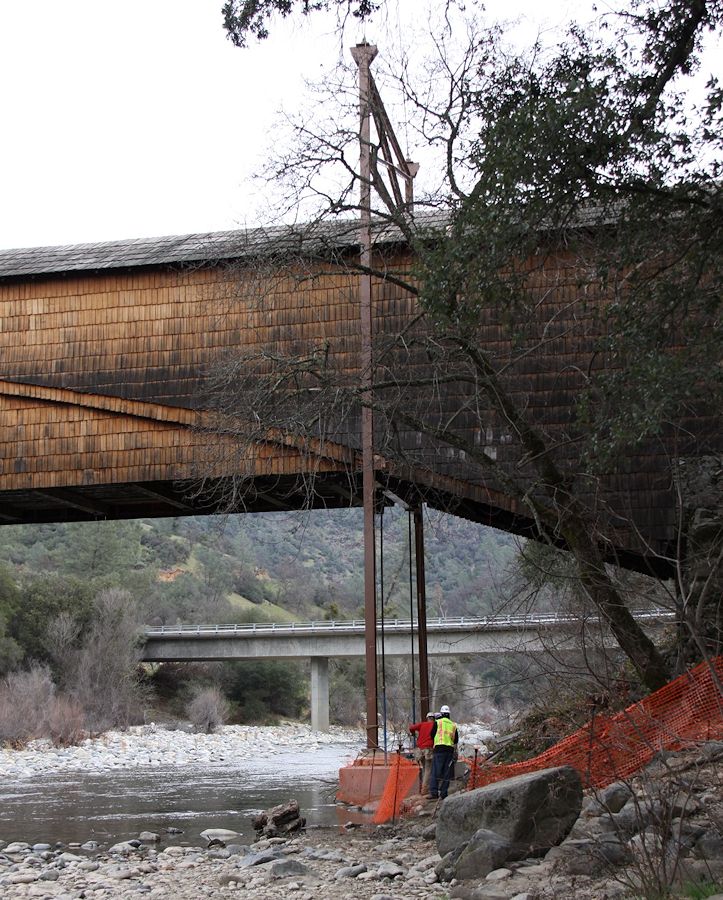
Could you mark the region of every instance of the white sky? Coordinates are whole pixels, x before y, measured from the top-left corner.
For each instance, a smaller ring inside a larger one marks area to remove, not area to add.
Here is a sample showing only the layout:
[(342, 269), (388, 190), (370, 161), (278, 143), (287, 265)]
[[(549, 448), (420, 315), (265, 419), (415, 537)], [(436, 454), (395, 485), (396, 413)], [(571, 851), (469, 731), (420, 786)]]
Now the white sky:
[[(331, 23), (312, 18), (299, 27), (275, 28), (270, 39), (243, 51), (233, 47), (222, 29), (221, 0), (61, 0), (0, 0), (0, 65), (2, 140), (0, 147), (0, 249), (218, 230), (253, 225), (259, 187), (249, 181), (271, 140), (273, 116), (282, 103), (289, 109), (302, 102), (304, 77), (312, 78), (336, 59), (341, 45)], [(590, 5), (584, 0), (488, 0), (490, 19), (522, 15), (522, 40), (531, 41), (539, 29), (562, 24), (574, 11)], [(347, 47), (365, 36), (383, 48), (385, 38), (373, 24), (363, 34), (357, 25), (343, 39)], [(400, 0), (402, 11), (418, 19), (426, 0)]]

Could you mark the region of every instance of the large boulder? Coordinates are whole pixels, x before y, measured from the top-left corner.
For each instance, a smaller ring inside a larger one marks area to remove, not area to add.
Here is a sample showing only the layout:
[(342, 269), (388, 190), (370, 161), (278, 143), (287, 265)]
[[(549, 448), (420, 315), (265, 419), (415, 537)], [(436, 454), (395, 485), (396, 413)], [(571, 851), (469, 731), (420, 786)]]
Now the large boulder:
[(483, 829), (494, 832), (510, 842), (512, 849), (508, 859), (519, 859), (532, 855), (541, 855), (558, 844), (566, 837), (579, 815), (582, 803), (582, 785), (578, 772), (568, 765), (521, 775), (468, 792), (449, 797), (441, 804), (438, 814), (436, 837), (439, 854), (443, 856), (470, 840), (478, 830)]

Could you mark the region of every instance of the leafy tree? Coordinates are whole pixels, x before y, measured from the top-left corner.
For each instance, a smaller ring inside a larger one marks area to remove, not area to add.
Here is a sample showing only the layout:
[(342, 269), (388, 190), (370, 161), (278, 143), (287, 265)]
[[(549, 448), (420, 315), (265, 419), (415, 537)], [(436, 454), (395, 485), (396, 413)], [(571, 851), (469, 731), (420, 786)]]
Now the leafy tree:
[(288, 662), (270, 661), (255, 661), (253, 662), (232, 662), (227, 667), (223, 682), (225, 694), (229, 699), (237, 704), (241, 721), (249, 723), (262, 723), (279, 716), (293, 718), (298, 718), (307, 702), (308, 677), (301, 679), (298, 664)]
[[(625, 460), (632, 455), (644, 458), (662, 439), (675, 448), (668, 479), (678, 480), (677, 462), (714, 452), (720, 395), (722, 199), (721, 160), (723, 91), (712, 77), (696, 102), (693, 83), (705, 34), (722, 26), (721, 0), (633, 0), (595, 29), (573, 28), (553, 52), (512, 53), (496, 27), (476, 31), (458, 60), (450, 57), (442, 39), (434, 79), (418, 85), (399, 79), (408, 103), (418, 113), (422, 138), (441, 149), (442, 187), (415, 202), (415, 216), (386, 187), (378, 140), (372, 148), (371, 186), (376, 189), (375, 214), (385, 225), (392, 223), (416, 254), (417, 268), (409, 273), (383, 257), (373, 275), (417, 298), (418, 319), (402, 322), (402, 332), (381, 336), (375, 345), (374, 400), (378, 452), (420, 467), (442, 448), (462, 455), (476, 478), (507, 494), (534, 519), (540, 538), (570, 551), (581, 592), (596, 606), (648, 689), (660, 687), (671, 674), (660, 653), (635, 621), (606, 563), (616, 521), (607, 508), (609, 486), (625, 476)], [(334, 438), (359, 404), (369, 402), (363, 386), (350, 380), (331, 340), (292, 357), (251, 357), (219, 371), (216, 386), (227, 431), (235, 415), (241, 441), (260, 439), (269, 426), (297, 436)], [(341, 110), (315, 132), (306, 108), (297, 126), (297, 152), (282, 156), (268, 174), (289, 181), (288, 206), (300, 198), (317, 197), (320, 220), (359, 211), (354, 196), (361, 176), (347, 162), (357, 138), (357, 113), (352, 106), (347, 126)], [(264, 36), (269, 15), (346, 6), (339, 3), (230, 3), (239, 15), (226, 23), (236, 44), (249, 32)], [(682, 626), (698, 630), (697, 653), (721, 648), (721, 624), (714, 598), (693, 622), (685, 590), (676, 601)], [(527, 385), (543, 375), (553, 375), (549, 402), (566, 412), (556, 420), (530, 401)], [(479, 436), (489, 433), (500, 436), (494, 453)], [(334, 84), (329, 92), (342, 97), (347, 86)], [(332, 195), (328, 186), (348, 176)], [(424, 206), (444, 216), (423, 216)], [(566, 353), (575, 346), (574, 366)]]
[(7, 630), (8, 624), (17, 607), (18, 599), (18, 589), (10, 573), (4, 566), (0, 566), (0, 676), (7, 674), (20, 662), (23, 656), (23, 650), (12, 637), (8, 635)]
[(87, 627), (91, 618), (93, 606), (93, 587), (76, 579), (57, 576), (34, 577), (21, 587), (18, 602), (9, 624), (9, 633), (30, 659), (45, 662), (49, 660), (46, 638), (48, 624), (63, 613), (67, 613), (77, 621), (81, 629)]
[(224, 24), (230, 38), (236, 46), (246, 46), (249, 32), (259, 39), (267, 38), (269, 33), (267, 23), (275, 15), (285, 17), (296, 11), (306, 15), (312, 12), (336, 7), (344, 14), (362, 19), (367, 17), (382, 4), (376, 0), (295, 0), (232, 0), (228, 0), (223, 7)]

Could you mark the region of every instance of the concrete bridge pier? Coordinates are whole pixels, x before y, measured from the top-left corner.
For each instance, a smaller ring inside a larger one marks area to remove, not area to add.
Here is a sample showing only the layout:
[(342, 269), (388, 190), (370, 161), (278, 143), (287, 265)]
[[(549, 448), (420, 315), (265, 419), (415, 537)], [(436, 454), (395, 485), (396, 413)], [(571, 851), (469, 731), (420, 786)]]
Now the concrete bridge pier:
[(311, 721), (312, 731), (329, 731), (329, 692), (328, 657), (311, 656)]

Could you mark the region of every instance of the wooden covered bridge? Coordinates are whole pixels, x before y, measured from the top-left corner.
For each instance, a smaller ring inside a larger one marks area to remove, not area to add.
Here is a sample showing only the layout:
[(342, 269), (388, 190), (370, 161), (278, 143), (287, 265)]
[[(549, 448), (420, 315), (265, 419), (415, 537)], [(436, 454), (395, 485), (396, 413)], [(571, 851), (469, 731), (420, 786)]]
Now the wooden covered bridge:
[[(361, 464), (356, 420), (351, 418), (335, 439), (316, 446), (313, 453), (272, 432), (252, 447), (239, 444), (232, 435), (215, 434), (207, 403), (208, 378), (219, 363), (242, 353), (295, 354), (323, 345), (340, 369), (353, 373), (359, 365), (358, 279), (353, 269), (333, 261), (317, 246), (313, 263), (297, 252), (298, 235), (291, 229), (282, 228), (0, 252), (0, 524), (169, 516), (214, 512), (229, 507), (228, 479), (243, 472), (247, 477), (241, 508), (248, 511), (357, 505), (361, 502)], [(420, 438), (408, 429), (399, 437), (411, 452), (395, 461), (379, 456), (375, 462), (380, 484), (396, 496), (417, 498), (473, 520), (523, 534), (535, 533), (530, 514), (468, 459), (464, 451), (439, 444), (413, 455)], [(595, 484), (612, 548), (623, 563), (661, 567), (676, 539), (675, 501), (666, 447), (644, 448), (606, 483)], [(559, 315), (560, 335), (536, 361), (522, 360), (513, 387), (532, 415), (551, 428), (570, 419), (570, 406), (590, 349), (577, 342)], [(376, 279), (371, 293), (375, 335), (403, 331), (415, 314), (415, 301), (398, 283)], [(458, 387), (445, 388), (444, 404), (465, 406), (458, 422), (473, 445), (502, 460), (510, 450), (511, 435), (497, 421), (480, 421)], [(579, 283), (570, 260), (553, 256), (544, 265), (544, 303), (563, 310)], [(408, 270), (412, 259), (400, 238), (388, 237), (376, 246), (388, 269)], [(355, 238), (331, 237), (337, 249), (346, 239), (349, 256), (356, 254)], [(490, 322), (489, 342), (501, 340)]]

